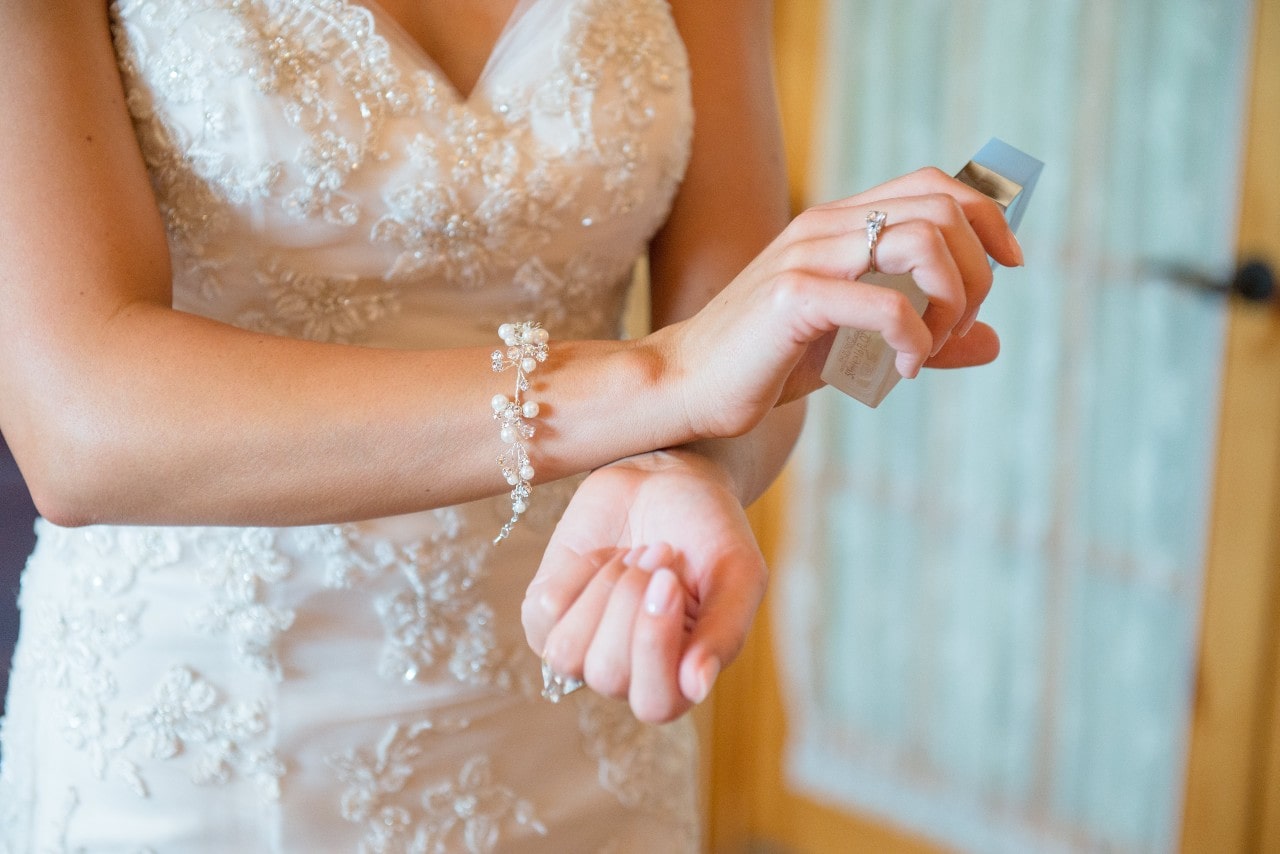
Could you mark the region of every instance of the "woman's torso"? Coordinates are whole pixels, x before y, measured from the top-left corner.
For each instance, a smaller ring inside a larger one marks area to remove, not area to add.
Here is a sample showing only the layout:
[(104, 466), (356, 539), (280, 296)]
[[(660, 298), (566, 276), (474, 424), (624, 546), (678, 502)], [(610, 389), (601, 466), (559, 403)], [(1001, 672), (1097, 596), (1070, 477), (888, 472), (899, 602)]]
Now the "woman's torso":
[[(60, 529), (47, 524), (23, 582), (24, 617), (0, 782), (0, 847), (137, 851), (486, 851), (509, 844), (531, 851), (672, 850), (694, 846), (691, 746), (686, 728), (657, 730), (635, 724), (623, 706), (582, 695), (555, 707), (538, 698), (538, 665), (521, 640), (518, 602), (573, 483), (547, 485), (509, 542), (491, 544), (510, 509), (501, 498), (389, 520), (298, 529), (116, 528)], [(537, 318), (559, 338), (616, 335), (622, 298), (636, 260), (667, 211), (687, 159), (691, 121), (686, 57), (662, 0), (521, 0), (472, 92), (465, 99), (389, 15), (370, 6), (334, 0), (125, 0), (113, 5), (114, 33), (127, 99), (170, 237), (175, 307), (260, 332), (378, 347), (488, 346), (502, 321)]]

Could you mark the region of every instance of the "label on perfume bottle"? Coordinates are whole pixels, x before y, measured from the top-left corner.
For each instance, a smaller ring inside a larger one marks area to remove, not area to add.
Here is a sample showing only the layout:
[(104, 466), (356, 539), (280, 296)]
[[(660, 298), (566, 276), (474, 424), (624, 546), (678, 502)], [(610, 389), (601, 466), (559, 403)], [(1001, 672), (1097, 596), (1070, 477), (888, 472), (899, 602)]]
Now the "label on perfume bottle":
[[(824, 381), (863, 403), (874, 408), (886, 397), (900, 378), (895, 366), (896, 353), (877, 331), (843, 328), (838, 331), (821, 376)], [(1000, 205), (1011, 228), (1017, 229), (1043, 164), (1039, 161), (997, 139), (991, 139), (956, 176), (958, 180), (982, 192)], [(915, 283), (910, 274), (887, 274), (876, 272), (861, 276), (859, 281), (893, 289), (905, 294), (916, 313), (923, 313), (928, 304), (927, 297)]]

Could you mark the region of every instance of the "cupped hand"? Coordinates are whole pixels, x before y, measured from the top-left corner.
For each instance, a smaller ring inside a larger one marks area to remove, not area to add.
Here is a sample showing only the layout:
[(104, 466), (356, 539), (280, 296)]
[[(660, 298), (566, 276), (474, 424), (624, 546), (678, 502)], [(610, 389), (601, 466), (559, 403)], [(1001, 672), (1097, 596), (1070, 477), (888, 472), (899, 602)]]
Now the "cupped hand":
[[(661, 331), (683, 383), (683, 402), (693, 433), (704, 436), (734, 436), (750, 430), (773, 407), (806, 394), (823, 385), (819, 376), (835, 330), (846, 327), (878, 331), (897, 352), (896, 366), (902, 377), (914, 377), (925, 363), (941, 367), (957, 367), (991, 361), (999, 347), (991, 328), (974, 322), (993, 280), (988, 256), (1009, 267), (1022, 264), (1022, 253), (999, 208), (990, 198), (934, 168), (920, 170), (846, 199), (812, 208), (800, 215), (716, 297), (695, 316)], [(857, 281), (869, 268), (866, 221), (872, 209), (888, 214), (876, 248), (876, 269), (887, 274), (909, 273), (930, 301), (922, 317), (914, 311), (905, 296), (892, 289)]]
[(591, 473), (576, 492), (549, 543), (541, 565), (526, 594), (522, 614), (528, 642), (558, 674), (583, 679), (597, 693), (628, 700), (638, 719), (655, 722), (672, 720), (706, 697), (721, 669), (737, 656), (762, 598), (767, 576), (764, 562), (737, 497), (720, 468), (690, 451), (660, 451), (616, 462)]

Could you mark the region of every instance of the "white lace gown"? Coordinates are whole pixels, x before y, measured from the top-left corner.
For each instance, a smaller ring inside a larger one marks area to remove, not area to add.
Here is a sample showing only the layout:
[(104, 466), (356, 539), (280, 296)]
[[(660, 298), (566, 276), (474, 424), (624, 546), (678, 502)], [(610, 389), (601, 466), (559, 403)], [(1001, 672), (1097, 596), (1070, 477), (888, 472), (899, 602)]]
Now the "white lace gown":
[[(688, 724), (657, 728), (636, 724), (625, 705), (580, 692), (558, 706), (541, 699), (539, 665), (523, 641), (518, 604), (573, 484), (538, 487), (531, 510), (507, 542), (490, 543), (511, 509), (505, 497), (389, 520), (306, 528), (96, 527), (68, 530), (44, 523), (21, 587), (23, 624), (2, 738), (0, 850), (11, 852), (678, 852), (698, 849), (693, 738)], [(465, 99), (384, 11), (347, 0), (119, 0), (110, 11), (128, 102), (167, 225), (177, 308), (273, 334), (380, 347), (494, 346), (501, 321), (539, 318), (557, 338), (616, 336), (623, 295), (635, 262), (666, 214), (686, 164), (692, 123), (686, 56), (664, 0), (524, 0), (517, 8), (473, 93)], [(479, 390), (456, 406), (488, 407), (488, 394)]]

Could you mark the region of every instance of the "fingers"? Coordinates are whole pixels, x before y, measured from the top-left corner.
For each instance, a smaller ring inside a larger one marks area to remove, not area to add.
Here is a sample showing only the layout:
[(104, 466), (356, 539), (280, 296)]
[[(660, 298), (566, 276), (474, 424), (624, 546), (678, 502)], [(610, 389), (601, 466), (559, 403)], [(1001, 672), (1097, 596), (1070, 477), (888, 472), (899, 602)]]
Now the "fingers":
[(811, 210), (818, 212), (874, 206), (884, 199), (941, 194), (951, 196), (959, 204), (986, 252), (1004, 266), (1021, 266), (1023, 262), (1022, 250), (997, 204), (981, 192), (934, 167), (925, 167), (855, 195), (817, 206)]
[(620, 559), (625, 553), (615, 549), (605, 549), (591, 555), (580, 555), (568, 549), (558, 548), (553, 545), (544, 555), (540, 568), (528, 588), (521, 607), (521, 617), (529, 646), (541, 656), (553, 628), (606, 563), (615, 558)]
[[(909, 273), (930, 301), (924, 320), (934, 338), (933, 352), (939, 349), (951, 331), (974, 315), (991, 288), (992, 274), (985, 251), (960, 205), (950, 196), (937, 194), (876, 201), (876, 208), (888, 213), (888, 221), (880, 234), (875, 251), (877, 270), (890, 274)], [(868, 272), (870, 259), (865, 237), (865, 212), (860, 209), (820, 209), (809, 229), (811, 236), (796, 240), (780, 258), (781, 266), (802, 267), (826, 275), (856, 278)], [(863, 213), (861, 222), (849, 222), (850, 214)]]
[(628, 698), (633, 712), (638, 719), (649, 722), (667, 722), (686, 712), (693, 704), (681, 691), (677, 676), (685, 634), (685, 592), (674, 572), (663, 567), (653, 573), (644, 595), (643, 608), (637, 616), (633, 634), (631, 676)]
[[(639, 720), (662, 723), (676, 718), (707, 697), (723, 665), (737, 656), (763, 595), (766, 572), (759, 551), (737, 553), (718, 562), (715, 570), (696, 574), (702, 580), (684, 579), (677, 572), (677, 555), (670, 546), (664, 544), (615, 553), (605, 560), (549, 633), (543, 657), (555, 671), (567, 677), (582, 678), (596, 693), (627, 700)], [(686, 585), (697, 585), (696, 596)]]
[(554, 624), (547, 634), (541, 652), (542, 658), (559, 674), (582, 679), (585, 655), (614, 589), (628, 566), (626, 559), (632, 555), (629, 551), (618, 554), (603, 564), (582, 590), (579, 596)]
[[(654, 628), (651, 624), (663, 625), (665, 620), (646, 620), (646, 595), (654, 570), (671, 564), (674, 552), (666, 543), (648, 547), (641, 546), (615, 555), (601, 566), (549, 632), (541, 656), (559, 674), (583, 679), (599, 693), (618, 698), (627, 697), (630, 690), (635, 632), (643, 630), (651, 636)], [(660, 647), (666, 649), (674, 642), (678, 650), (681, 643), (682, 624), (676, 624), (673, 637)], [(647, 662), (646, 685), (653, 683), (653, 673), (661, 668)], [(669, 655), (670, 682), (674, 687), (675, 655)]]
[[(873, 207), (888, 214), (890, 220), (882, 232), (877, 251), (877, 267), (890, 273), (911, 273), (931, 302), (923, 317), (934, 339), (930, 354), (936, 354), (952, 334), (963, 337), (970, 330), (992, 284), (988, 255), (1009, 267), (1023, 264), (1022, 252), (998, 205), (979, 191), (930, 167), (917, 171), (860, 194), (810, 209), (796, 219), (788, 230), (798, 243), (809, 243), (820, 238), (847, 239), (864, 232), (866, 213)], [(864, 253), (852, 246), (836, 264), (848, 270), (848, 259), (860, 259)], [(850, 276), (861, 275), (867, 267), (857, 262)], [(888, 259), (897, 255), (897, 264)]]
[(859, 281), (855, 282), (802, 272), (789, 272), (777, 277), (774, 283), (770, 313), (791, 318), (795, 335), (802, 340), (813, 340), (841, 326), (879, 332), (890, 346), (899, 353), (898, 368), (904, 377), (914, 377), (931, 352), (933, 336), (906, 296), (892, 289)]
[(939, 352), (928, 360), (927, 365), (932, 368), (952, 368), (967, 367), (986, 364), (994, 360), (999, 353), (1000, 345), (998, 337), (993, 329), (985, 323), (978, 322), (974, 325), (969, 333), (963, 337), (952, 337)]
[(720, 572), (710, 577), (707, 589), (700, 592), (699, 616), (679, 665), (679, 683), (682, 694), (693, 703), (701, 703), (709, 694), (724, 664), (733, 661), (740, 651), (764, 595), (767, 576), (762, 556), (757, 552), (754, 556), (740, 556), (741, 564), (732, 572)]
[(584, 681), (597, 693), (616, 698), (626, 698), (631, 679), (631, 650), (633, 629), (651, 573), (644, 569), (629, 567), (620, 577), (612, 590), (586, 652), (582, 667)]

